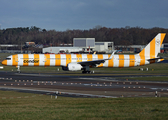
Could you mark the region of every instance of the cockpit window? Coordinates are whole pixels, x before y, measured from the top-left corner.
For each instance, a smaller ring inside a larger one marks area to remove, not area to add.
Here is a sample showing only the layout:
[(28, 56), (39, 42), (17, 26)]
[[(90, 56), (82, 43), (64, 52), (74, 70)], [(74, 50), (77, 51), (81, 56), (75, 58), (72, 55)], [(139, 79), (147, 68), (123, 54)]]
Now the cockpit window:
[(11, 58), (6, 58), (6, 60), (11, 60)]

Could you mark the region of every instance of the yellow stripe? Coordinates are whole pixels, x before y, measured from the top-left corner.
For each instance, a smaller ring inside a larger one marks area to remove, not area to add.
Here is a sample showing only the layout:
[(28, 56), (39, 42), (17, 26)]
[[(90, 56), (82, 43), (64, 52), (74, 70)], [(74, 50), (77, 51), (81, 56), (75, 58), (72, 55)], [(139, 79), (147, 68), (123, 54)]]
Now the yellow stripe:
[(71, 55), (70, 54), (66, 54), (66, 67), (67, 65), (67, 64), (71, 63)]
[(82, 62), (82, 55), (80, 54), (75, 55), (77, 56), (77, 62)]
[(92, 61), (92, 55), (88, 54), (87, 57), (87, 61)]
[(140, 61), (140, 65), (145, 65), (145, 51), (144, 50), (139, 54), (141, 59)]
[(60, 54), (56, 54), (55, 57), (55, 66), (60, 66), (61, 64), (61, 55)]
[(155, 37), (150, 43), (150, 58), (154, 58), (155, 56)]
[(160, 46), (161, 46), (163, 41), (166, 34), (167, 33), (162, 33), (161, 36)]
[(119, 67), (124, 67), (124, 55), (119, 55)]
[(23, 54), (23, 66), (28, 66), (28, 62), (25, 62), (29, 60), (29, 58), (28, 54)]
[[(103, 55), (102, 54), (98, 54), (100, 55), (96, 55), (98, 56), (98, 60), (99, 60), (103, 59)], [(97, 67), (103, 67), (103, 63), (102, 63)]]
[(145, 65), (145, 56), (140, 56), (140, 66), (143, 65)]
[(131, 67), (135, 66), (135, 56), (133, 55), (129, 55), (129, 59), (130, 63), (129, 61), (129, 67)]
[(145, 56), (145, 50), (144, 49), (138, 54), (141, 56)]
[(34, 54), (34, 66), (39, 66), (39, 54)]
[(12, 58), (13, 56), (12, 60), (13, 58), (13, 63), (12, 64), (13, 66), (17, 66), (18, 64), (18, 55), (13, 55)]
[[(108, 67), (113, 67), (114, 63), (113, 64), (113, 59), (109, 59), (111, 60), (108, 60)], [(112, 55), (108, 55), (108, 59), (110, 56)]]
[(45, 59), (44, 57), (45, 65), (46, 66), (50, 66), (50, 55), (49, 54), (45, 54)]

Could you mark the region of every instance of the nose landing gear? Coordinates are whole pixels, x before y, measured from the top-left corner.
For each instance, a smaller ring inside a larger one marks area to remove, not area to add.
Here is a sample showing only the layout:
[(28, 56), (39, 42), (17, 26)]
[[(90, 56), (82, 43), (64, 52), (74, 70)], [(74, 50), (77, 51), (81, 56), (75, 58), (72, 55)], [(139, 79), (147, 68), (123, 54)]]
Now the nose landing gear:
[(17, 68), (17, 72), (20, 73), (21, 71), (20, 70), (20, 66), (16, 66)]

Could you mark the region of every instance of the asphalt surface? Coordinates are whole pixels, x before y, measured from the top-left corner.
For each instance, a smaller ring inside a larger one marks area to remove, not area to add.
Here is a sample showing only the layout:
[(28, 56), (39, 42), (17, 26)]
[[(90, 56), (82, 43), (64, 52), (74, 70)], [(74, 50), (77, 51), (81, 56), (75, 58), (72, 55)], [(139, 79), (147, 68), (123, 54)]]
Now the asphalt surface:
[[(3, 90), (11, 90), (23, 92), (28, 92), (42, 94), (46, 94), (58, 96), (75, 97), (109, 97), (113, 98), (124, 97), (156, 97), (154, 96), (161, 97), (168, 97), (168, 82), (163, 82), (133, 81), (127, 80), (119, 79), (122, 77), (141, 77), (142, 75), (122, 74), (112, 74), (114, 75), (107, 74), (103, 75), (99, 74), (96, 74), (91, 76), (87, 75), (88, 76), (74, 74), (70, 74), (66, 75), (62, 74), (42, 74), (24, 73), (20, 73), (20, 74), (12, 72), (5, 72), (1, 71), (0, 74), (0, 89)], [(144, 76), (150, 76), (148, 75), (143, 75)], [(149, 75), (151, 76), (155, 76), (156, 75)], [(157, 94), (156, 96), (156, 92), (157, 90)]]

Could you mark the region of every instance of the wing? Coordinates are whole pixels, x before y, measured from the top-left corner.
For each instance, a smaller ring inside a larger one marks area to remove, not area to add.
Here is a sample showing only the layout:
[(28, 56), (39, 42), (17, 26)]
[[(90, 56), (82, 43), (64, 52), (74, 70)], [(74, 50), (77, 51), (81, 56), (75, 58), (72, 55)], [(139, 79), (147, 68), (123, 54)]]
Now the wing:
[(88, 61), (78, 62), (78, 64), (81, 64), (83, 66), (95, 66), (105, 62), (107, 60), (109, 60), (113, 58), (114, 57), (114, 53), (117, 51), (114, 51), (108, 59), (104, 59), (98, 60)]
[(81, 64), (83, 66), (95, 66), (105, 62), (105, 59), (101, 59), (103, 60), (98, 60), (90, 61), (78, 62), (78, 64)]

